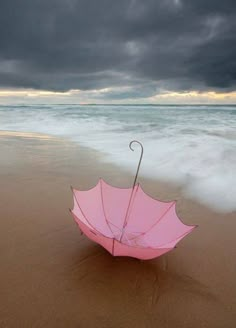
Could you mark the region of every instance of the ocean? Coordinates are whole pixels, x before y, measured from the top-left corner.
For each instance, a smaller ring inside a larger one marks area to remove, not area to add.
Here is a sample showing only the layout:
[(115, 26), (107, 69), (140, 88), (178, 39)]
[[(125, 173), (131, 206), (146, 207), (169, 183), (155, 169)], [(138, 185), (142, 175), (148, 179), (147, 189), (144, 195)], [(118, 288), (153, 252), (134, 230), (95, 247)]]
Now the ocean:
[(104, 161), (114, 163), (129, 170), (135, 174), (140, 152), (138, 145), (134, 145), (135, 152), (131, 152), (128, 147), (130, 141), (137, 140), (143, 144), (144, 154), (140, 171), (140, 175), (177, 184), (181, 186), (185, 195), (220, 212), (227, 212), (236, 211), (236, 106), (205, 106), (145, 105), (66, 105), (28, 105), (10, 106), (0, 105), (0, 130), (5, 131), (35, 132), (67, 138), (85, 146), (102, 152)]

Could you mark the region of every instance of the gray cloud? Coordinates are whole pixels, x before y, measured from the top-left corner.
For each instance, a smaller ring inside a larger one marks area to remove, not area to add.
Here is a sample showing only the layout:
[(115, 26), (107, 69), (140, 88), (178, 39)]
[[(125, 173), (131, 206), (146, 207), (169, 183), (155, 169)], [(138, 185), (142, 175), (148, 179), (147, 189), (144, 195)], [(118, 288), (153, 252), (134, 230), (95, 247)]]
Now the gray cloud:
[[(33, 0), (9, 0), (0, 2), (0, 87), (20, 87), (40, 89), (59, 90), (80, 89), (87, 90), (126, 85), (141, 91), (142, 96), (152, 94), (162, 87), (174, 90), (186, 90), (195, 89), (199, 90), (214, 89), (232, 90), (236, 84), (236, 23), (236, 0), (230, 0), (118, 0)], [(113, 97), (123, 97), (117, 92)], [(137, 97), (137, 93), (133, 90), (132, 94)], [(127, 98), (127, 91), (123, 96)]]

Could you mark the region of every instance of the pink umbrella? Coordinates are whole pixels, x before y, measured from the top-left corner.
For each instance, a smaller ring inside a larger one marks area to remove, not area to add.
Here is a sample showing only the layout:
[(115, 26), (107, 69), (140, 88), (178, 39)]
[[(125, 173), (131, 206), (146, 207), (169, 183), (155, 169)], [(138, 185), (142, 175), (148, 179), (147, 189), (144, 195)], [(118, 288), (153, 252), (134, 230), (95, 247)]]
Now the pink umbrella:
[(132, 188), (118, 188), (112, 186), (100, 179), (96, 186), (89, 190), (83, 191), (77, 190), (72, 188), (74, 202), (74, 206), (71, 212), (81, 231), (90, 239), (101, 245), (114, 256), (128, 256), (141, 259), (149, 259), (157, 257), (175, 248), (176, 244), (196, 227), (195, 225), (185, 225), (179, 218), (176, 213), (176, 201), (166, 202), (160, 201), (151, 197), (144, 192), (140, 185), (136, 183), (137, 178), (143, 154), (143, 148), (141, 143), (134, 140), (128, 145), (132, 151), (132, 143), (137, 142), (141, 147), (141, 154), (133, 186)]

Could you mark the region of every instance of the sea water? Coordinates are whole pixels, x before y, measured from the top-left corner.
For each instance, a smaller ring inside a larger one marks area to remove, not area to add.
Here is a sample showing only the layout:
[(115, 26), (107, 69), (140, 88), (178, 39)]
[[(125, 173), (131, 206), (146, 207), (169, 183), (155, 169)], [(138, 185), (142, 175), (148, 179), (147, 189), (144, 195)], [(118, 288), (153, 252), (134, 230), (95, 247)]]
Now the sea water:
[(130, 152), (128, 148), (129, 142), (134, 139), (140, 141), (144, 147), (144, 156), (140, 171), (140, 175), (172, 182), (182, 186), (185, 195), (213, 208), (218, 211), (229, 212), (236, 210), (236, 106), (182, 106), (122, 105), (35, 105), (5, 106), (1, 105), (0, 110), (0, 130), (4, 130), (42, 133), (65, 137), (88, 147), (101, 151), (105, 154), (104, 161), (110, 161), (135, 173), (139, 157), (139, 146), (134, 144), (134, 152)]

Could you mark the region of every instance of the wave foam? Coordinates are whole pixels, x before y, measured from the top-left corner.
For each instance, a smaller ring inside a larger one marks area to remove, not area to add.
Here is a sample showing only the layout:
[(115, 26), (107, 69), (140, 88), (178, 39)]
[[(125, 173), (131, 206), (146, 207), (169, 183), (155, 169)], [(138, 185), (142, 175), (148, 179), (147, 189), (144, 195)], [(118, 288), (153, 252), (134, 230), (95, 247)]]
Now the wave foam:
[(138, 150), (129, 154), (128, 145), (131, 140), (136, 139), (144, 144), (144, 156), (140, 172), (141, 175), (182, 184), (186, 196), (194, 198), (204, 204), (213, 208), (218, 211), (229, 212), (236, 210), (236, 139), (235, 135), (236, 121), (236, 107), (199, 107), (195, 106), (179, 107), (122, 106), (118, 107), (114, 106), (70, 106), (60, 105), (51, 107), (47, 105), (39, 107), (17, 106), (13, 108), (0, 106), (0, 130), (7, 130), (43, 133), (59, 136), (67, 137), (84, 145), (106, 153), (106, 160), (116, 163), (135, 172), (138, 159)]

